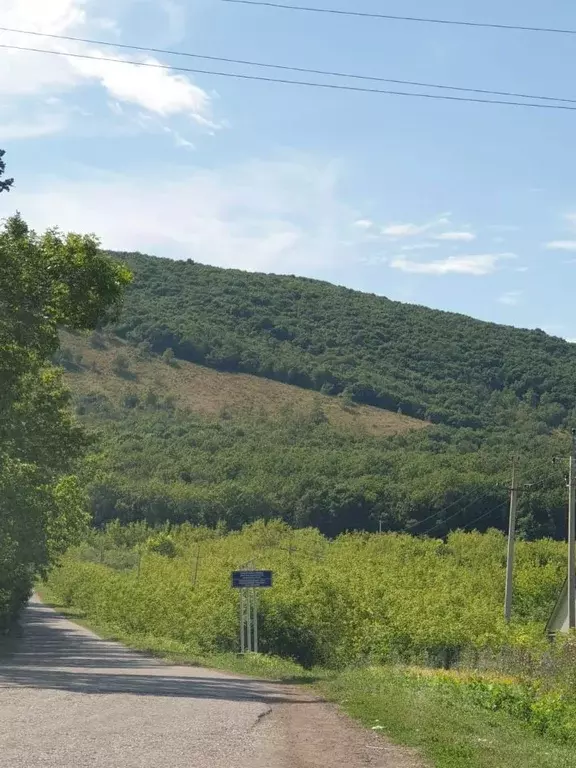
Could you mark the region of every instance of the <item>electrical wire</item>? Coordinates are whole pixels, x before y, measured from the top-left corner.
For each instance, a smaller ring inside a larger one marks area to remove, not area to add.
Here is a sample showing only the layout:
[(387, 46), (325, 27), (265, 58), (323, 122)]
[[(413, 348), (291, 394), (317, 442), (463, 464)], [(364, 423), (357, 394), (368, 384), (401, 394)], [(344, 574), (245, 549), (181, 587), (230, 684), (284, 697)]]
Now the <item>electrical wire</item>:
[(568, 35), (576, 35), (576, 29), (533, 26), (490, 22), (479, 22), (451, 19), (386, 14), (374, 12), (366, 12), (332, 8), (326, 8), (296, 5), (284, 3), (269, 2), (265, 0), (222, 0), (222, 2), (252, 6), (258, 6), (276, 9), (347, 16), (374, 19), (456, 26), (526, 32)]
[(495, 507), (484, 513), (473, 520), (464, 524), (463, 529), (465, 529), (470, 526), (474, 525), (483, 519), (491, 515), (496, 512), (503, 507), (507, 505), (508, 501), (507, 499)]
[(341, 91), (373, 94), (456, 102), (510, 106), (549, 110), (576, 111), (576, 106), (570, 106), (566, 104), (557, 104), (522, 102), (500, 99), (486, 99), (467, 97), (373, 88), (331, 83), (324, 83), (300, 80), (291, 80), (239, 73), (224, 72), (206, 69), (183, 67), (153, 62), (144, 62), (130, 61), (109, 57), (75, 53), (7, 44), (0, 44), (0, 49), (21, 51), (60, 56), (84, 60), (114, 63), (132, 66), (208, 75), (242, 80), (291, 85)]
[[(459, 516), (468, 509), (490, 494), (494, 492), (496, 486), (492, 486), (487, 490), (471, 501), (463, 507), (458, 509), (455, 513), (445, 518), (440, 516), (461, 502), (465, 497), (461, 497), (440, 511), (412, 524), (407, 526), (407, 530), (420, 526), (433, 518), (438, 518), (435, 524), (423, 531), (419, 531), (417, 535), (427, 535), (436, 528), (449, 522)], [(530, 465), (524, 468), (522, 474), (525, 475), (539, 469), (540, 467), (550, 463), (550, 458), (537, 460), (535, 464)], [(509, 503), (506, 499), (502, 504)]]
[[(458, 509), (455, 513), (445, 518), (438, 519), (436, 523), (426, 530), (419, 532), (419, 535), (428, 535), (435, 529), (462, 515), (466, 510), (473, 506), (487, 496), (494, 492), (495, 488), (493, 486), (478, 497), (471, 501), (463, 507)], [(437, 514), (443, 514), (441, 512)]]
[[(451, 503), (438, 512), (435, 512), (423, 519), (410, 524), (411, 525), (406, 526), (406, 530), (410, 530), (419, 526), (434, 518), (437, 518), (454, 507), (459, 504), (464, 500), (465, 496), (463, 495)], [(493, 491), (493, 486), (467, 505), (470, 506), (483, 498)], [(458, 510), (457, 515), (463, 510)]]
[(103, 40), (40, 32), (0, 26), (0, 31), (37, 37), (109, 47), (133, 51), (191, 58), (239, 65), (333, 77), (394, 84), (480, 94), (568, 103), (576, 103), (576, 98), (570, 98), (530, 94), (511, 91), (504, 91), (407, 80), (360, 74), (287, 65), (203, 54), (186, 51), (112, 42)]

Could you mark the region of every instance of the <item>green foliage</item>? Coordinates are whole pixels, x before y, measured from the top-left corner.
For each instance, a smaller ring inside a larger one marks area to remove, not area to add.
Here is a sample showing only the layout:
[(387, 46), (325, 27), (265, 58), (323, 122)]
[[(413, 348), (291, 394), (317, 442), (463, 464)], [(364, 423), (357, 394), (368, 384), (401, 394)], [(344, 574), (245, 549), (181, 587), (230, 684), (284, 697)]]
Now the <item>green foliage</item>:
[[(320, 406), (312, 414), (280, 413), (274, 418), (225, 410), (213, 421), (174, 410), (174, 400), (158, 390), (109, 405), (106, 413), (87, 410), (88, 422), (100, 431), (102, 452), (89, 466), (98, 472), (86, 475), (97, 523), (111, 519), (213, 523), (222, 518), (232, 528), (259, 517), (278, 517), (298, 525), (315, 525), (328, 535), (359, 529), (376, 530), (380, 518), (385, 530), (403, 530), (440, 535), (463, 526), (504, 528), (510, 455), (524, 455), (523, 481), (533, 484), (522, 496), (519, 530), (526, 538), (565, 536), (563, 468), (550, 462), (552, 456), (565, 454), (570, 446), (564, 427), (572, 424), (576, 410), (576, 347), (538, 331), (523, 331), (391, 301), (306, 279), (246, 273), (123, 253), (136, 274), (121, 315), (107, 327), (136, 346), (142, 359), (161, 354), (167, 362), (178, 358), (229, 371), (241, 371), (340, 396), (342, 408), (351, 409), (355, 403), (367, 403), (427, 420), (431, 428), (387, 439), (345, 434), (330, 427)], [(119, 355), (113, 370), (123, 378), (135, 378)]]
[(483, 443), (463, 430), (434, 427), (396, 437), (382, 438), (347, 432), (331, 426), (317, 403), (308, 412), (286, 408), (275, 416), (228, 409), (217, 419), (173, 409), (169, 397), (149, 392), (139, 400), (129, 391), (118, 404), (97, 395), (83, 395), (78, 401), (86, 424), (100, 436), (83, 476), (90, 493), (93, 515), (98, 526), (116, 517), (124, 522), (143, 519), (154, 525), (166, 521), (213, 525), (221, 519), (233, 530), (256, 518), (280, 518), (297, 527), (314, 526), (331, 537), (348, 530), (377, 530), (380, 519), (384, 530), (427, 532), (439, 537), (455, 527), (506, 528), (510, 454), (522, 445), (533, 454), (522, 463), (522, 480), (541, 479), (537, 486), (521, 493), (520, 522), (526, 538), (541, 536), (563, 537), (565, 521), (565, 490), (562, 466), (550, 460), (568, 449), (568, 439), (560, 433), (548, 436), (526, 430), (518, 435), (500, 432), (485, 437)]
[(504, 709), (484, 708), (471, 697), (461, 685), (458, 691), (454, 685), (435, 685), (421, 675), (417, 676), (402, 669), (372, 666), (365, 668), (348, 670), (322, 684), (321, 689), (325, 696), (339, 703), (350, 714), (360, 719), (364, 725), (391, 738), (394, 742), (413, 746), (434, 768), (565, 768), (570, 768), (574, 763), (574, 731), (568, 743), (556, 742), (542, 735), (523, 719), (511, 715)]
[(274, 588), (262, 591), (260, 601), (261, 648), (267, 653), (292, 658), (308, 667), (318, 664), (336, 668), (359, 662), (423, 662), (434, 665), (455, 662), (466, 654), (499, 655), (504, 646), (519, 655), (528, 652), (537, 668), (545, 648), (543, 626), (555, 599), (542, 585), (538, 560), (543, 551), (555, 570), (556, 589), (562, 581), (565, 561), (562, 544), (547, 542), (519, 542), (517, 605), (532, 607), (529, 614), (518, 607), (511, 630), (502, 620), (505, 537), (495, 531), (485, 534), (452, 533), (446, 541), (419, 539), (405, 535), (347, 534), (331, 542), (312, 529), (293, 530), (283, 523), (259, 521), (239, 532), (226, 534), (209, 528), (186, 525), (154, 532), (139, 524), (123, 527), (114, 524), (101, 533), (91, 533), (90, 550), (101, 553), (97, 562), (113, 562), (112, 552), (136, 551), (145, 542), (139, 571), (115, 571), (97, 564), (82, 551), (68, 553), (61, 568), (51, 573), (49, 585), (58, 595), (71, 595), (70, 600), (98, 624), (113, 625), (137, 635), (153, 635), (186, 644), (202, 653), (234, 651), (237, 643), (237, 595), (230, 587), (230, 572), (249, 562), (274, 571)]
[(9, 191), (12, 187), (15, 179), (11, 178), (3, 179), (5, 173), (6, 165), (3, 159), (5, 155), (5, 150), (0, 149), (0, 192), (4, 192)]
[(146, 340), (158, 355), (171, 348), (176, 357), (230, 371), (242, 371), (333, 394), (345, 393), (353, 400), (462, 428), (505, 424), (519, 412), (547, 429), (571, 422), (576, 400), (572, 383), (576, 377), (576, 347), (537, 330), (529, 331), (477, 321), (467, 317), (408, 305), (308, 279), (224, 270), (189, 262), (153, 258), (138, 254), (120, 254), (137, 276), (128, 293), (125, 308), (114, 330), (135, 344)]
[(430, 673), (425, 670), (410, 670), (409, 674), (419, 680), (421, 684), (445, 690), (449, 696), (467, 699), (488, 710), (505, 712), (526, 723), (538, 733), (552, 737), (559, 741), (576, 745), (576, 700), (573, 689), (559, 690), (547, 690), (542, 681), (521, 680), (499, 676), (474, 673)]
[[(37, 236), (18, 215), (7, 220), (0, 233), (0, 628), (7, 624), (27, 597), (34, 579), (81, 534), (87, 524), (86, 497), (72, 473), (87, 444), (84, 434), (71, 416), (68, 393), (62, 386), (60, 372), (48, 364), (58, 351), (58, 325), (67, 324), (73, 329), (92, 328), (108, 312), (117, 308), (122, 290), (129, 278), (128, 271), (101, 253), (95, 239), (74, 234), (63, 235), (54, 229)], [(81, 361), (64, 353), (60, 360), (78, 366)]]
[(162, 531), (146, 540), (145, 547), (147, 552), (157, 554), (164, 557), (173, 558), (176, 556), (176, 546), (172, 537), (166, 532)]
[(162, 360), (166, 363), (170, 365), (174, 364), (174, 361), (175, 357), (174, 352), (172, 348), (168, 347), (164, 351), (162, 355)]

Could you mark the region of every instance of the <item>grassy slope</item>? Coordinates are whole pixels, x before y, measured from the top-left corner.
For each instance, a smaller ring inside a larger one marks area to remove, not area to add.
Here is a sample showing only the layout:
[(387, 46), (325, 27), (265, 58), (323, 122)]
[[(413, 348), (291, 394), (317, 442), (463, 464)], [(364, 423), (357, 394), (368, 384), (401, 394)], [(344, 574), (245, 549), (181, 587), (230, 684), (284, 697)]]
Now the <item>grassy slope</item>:
[(164, 638), (127, 635), (112, 627), (96, 626), (74, 607), (65, 608), (44, 585), (40, 590), (43, 599), (74, 621), (88, 627), (106, 639), (117, 640), (137, 650), (163, 658), (170, 662), (205, 666), (295, 684), (314, 685), (319, 692), (366, 726), (377, 730), (399, 744), (415, 747), (433, 768), (575, 768), (574, 746), (562, 745), (536, 734), (507, 714), (500, 712), (489, 712), (468, 702), (453, 699), (402, 674), (402, 670), (380, 667), (350, 670), (340, 673), (319, 669), (306, 671), (293, 662), (273, 657), (226, 654), (200, 657), (187, 651), (186, 647)]
[[(126, 394), (134, 392), (142, 396), (150, 390), (160, 395), (173, 394), (178, 406), (210, 416), (217, 416), (225, 409), (244, 409), (255, 412), (262, 410), (271, 416), (286, 406), (307, 412), (319, 404), (332, 426), (354, 430), (366, 435), (386, 436), (426, 427), (428, 423), (395, 413), (368, 406), (355, 405), (345, 406), (341, 400), (308, 390), (245, 374), (230, 374), (183, 361), (171, 366), (156, 357), (149, 360), (139, 358), (135, 348), (118, 339), (113, 339), (106, 349), (93, 349), (84, 336), (62, 333), (62, 345), (83, 356), (83, 368), (77, 373), (68, 371), (65, 377), (68, 385), (75, 394), (101, 393), (116, 401)], [(128, 376), (122, 377), (113, 372), (113, 359), (120, 353), (130, 361)]]

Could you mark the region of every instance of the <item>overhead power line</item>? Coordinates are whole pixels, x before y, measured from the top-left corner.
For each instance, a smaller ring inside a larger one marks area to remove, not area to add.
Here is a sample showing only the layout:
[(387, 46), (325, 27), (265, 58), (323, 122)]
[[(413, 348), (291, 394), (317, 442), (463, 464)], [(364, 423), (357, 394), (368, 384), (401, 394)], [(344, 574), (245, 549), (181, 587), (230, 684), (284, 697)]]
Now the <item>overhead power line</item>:
[(240, 73), (225, 72), (207, 69), (183, 67), (153, 62), (140, 62), (95, 55), (83, 54), (7, 44), (0, 44), (0, 49), (15, 50), (101, 62), (108, 62), (132, 66), (208, 75), (234, 79), (316, 88), (328, 90), (342, 91), (425, 99), (469, 103), (499, 105), (551, 110), (576, 111), (576, 106), (570, 106), (564, 103), (540, 103), (515, 101), (504, 99), (488, 99), (469, 97), (374, 88), (332, 83), (324, 83), (300, 80), (292, 80)]
[(265, 7), (285, 10), (358, 17), (364, 18), (443, 25), (526, 32), (568, 35), (576, 35), (576, 29), (559, 28), (497, 23), (468, 21), (462, 20), (387, 14), (375, 12), (366, 12), (332, 8), (327, 8), (296, 5), (284, 3), (268, 2), (264, 0), (221, 0), (225, 2), (244, 5)]
[[(453, 502), (439, 511), (433, 513), (427, 517), (413, 523), (406, 527), (408, 531), (424, 524), (433, 519), (437, 521), (423, 531), (417, 531), (417, 535), (427, 535), (437, 528), (442, 526), (460, 516), (468, 509), (476, 504), (487, 496), (493, 493), (498, 486), (496, 485), (489, 488), (447, 517), (442, 517), (448, 511), (461, 503), (466, 499), (466, 495), (462, 495)], [(524, 467), (522, 475), (530, 474), (549, 464), (550, 458), (536, 460), (533, 464)], [(472, 521), (472, 523), (464, 523), (465, 527), (482, 519), (508, 502), (507, 498), (499, 505)], [(525, 488), (531, 487), (536, 489), (542, 486), (544, 481), (541, 480), (536, 483), (526, 483), (520, 480), (520, 484)]]
[(531, 99), (576, 104), (576, 98), (569, 98), (530, 94), (516, 92), (457, 86), (453, 85), (406, 80), (330, 70), (326, 70), (241, 59), (203, 54), (186, 51), (112, 42), (103, 40), (40, 32), (0, 26), (0, 31), (25, 35), (115, 48), (141, 52), (184, 57), (239, 65), (333, 77), (411, 86), (506, 97), (513, 98)]
[[(445, 518), (438, 519), (437, 522), (430, 527), (423, 531), (418, 532), (418, 535), (428, 535), (437, 528), (442, 526), (460, 516), (468, 509), (476, 504), (484, 498), (494, 493), (495, 488), (492, 487), (487, 490), (466, 504), (451, 515)], [(454, 502), (446, 509), (456, 506)], [(442, 510), (438, 515), (443, 514), (446, 510)]]
[(500, 510), (508, 504), (508, 498), (501, 503), (482, 514), (473, 520), (464, 524), (464, 529), (476, 524), (480, 521)]
[(422, 535), (432, 530), (442, 523), (450, 520), (459, 515), (468, 508), (490, 494), (494, 492), (494, 487), (492, 486), (486, 490), (469, 502), (463, 508), (459, 508), (456, 513), (447, 518), (441, 517), (448, 511), (461, 503), (468, 497), (464, 494), (440, 510), (434, 512), (421, 520), (416, 521), (407, 526), (405, 530), (409, 531), (423, 525), (432, 519), (436, 520), (435, 524), (423, 532), (418, 532)]

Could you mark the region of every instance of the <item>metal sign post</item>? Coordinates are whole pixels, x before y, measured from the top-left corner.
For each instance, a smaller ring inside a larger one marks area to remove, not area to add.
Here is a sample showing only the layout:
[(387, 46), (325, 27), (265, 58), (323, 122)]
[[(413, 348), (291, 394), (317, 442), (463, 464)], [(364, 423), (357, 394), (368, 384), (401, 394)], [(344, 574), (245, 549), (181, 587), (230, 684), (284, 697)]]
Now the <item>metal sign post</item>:
[(258, 594), (257, 589), (252, 589), (253, 597), (253, 604), (254, 608), (253, 615), (253, 627), (254, 635), (253, 640), (254, 652), (258, 654)]
[(251, 589), (245, 589), (247, 601), (246, 599), (247, 609), (246, 613), (247, 635), (247, 644), (246, 644), (248, 653), (252, 652), (252, 635), (251, 631), (252, 623), (252, 600)]
[(243, 655), (245, 651), (245, 624), (244, 601), (244, 590), (240, 590), (239, 596), (240, 616), (240, 651)]
[(240, 639), (240, 651), (243, 655), (246, 651), (258, 653), (258, 589), (272, 587), (272, 571), (234, 571), (232, 575), (232, 588), (239, 590)]

